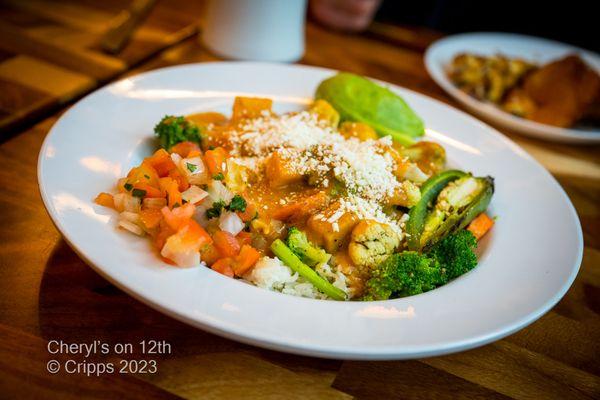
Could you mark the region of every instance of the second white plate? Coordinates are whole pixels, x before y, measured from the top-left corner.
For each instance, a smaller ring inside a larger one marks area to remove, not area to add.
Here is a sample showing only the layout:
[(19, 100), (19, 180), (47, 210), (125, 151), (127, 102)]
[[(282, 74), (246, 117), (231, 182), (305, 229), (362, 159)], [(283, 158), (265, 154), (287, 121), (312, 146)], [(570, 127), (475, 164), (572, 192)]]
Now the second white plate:
[(455, 56), (461, 53), (471, 53), (489, 56), (499, 54), (511, 57), (517, 57), (541, 64), (561, 58), (569, 54), (577, 54), (585, 60), (588, 65), (600, 72), (600, 58), (597, 54), (569, 45), (549, 40), (521, 35), (501, 33), (466, 33), (447, 37), (437, 41), (428, 48), (425, 57), (425, 65), (432, 79), (450, 95), (474, 113), (490, 122), (502, 127), (530, 136), (548, 140), (572, 143), (600, 143), (600, 130), (567, 129), (539, 123), (515, 116), (505, 112), (494, 105), (482, 102), (470, 96), (459, 89), (450, 81), (447, 75), (447, 68)]

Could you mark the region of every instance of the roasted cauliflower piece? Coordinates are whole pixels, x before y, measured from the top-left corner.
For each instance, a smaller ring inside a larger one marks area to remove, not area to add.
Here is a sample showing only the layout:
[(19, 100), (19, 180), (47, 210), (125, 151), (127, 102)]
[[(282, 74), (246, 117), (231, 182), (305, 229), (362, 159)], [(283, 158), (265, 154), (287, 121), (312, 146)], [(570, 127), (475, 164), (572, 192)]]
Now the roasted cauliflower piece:
[(363, 220), (356, 225), (353, 230), (351, 236), (351, 240), (348, 249), (349, 256), (354, 264), (363, 268), (373, 268), (385, 260), (390, 255), (391, 255), (400, 244), (400, 238), (390, 226), (373, 220)]
[(399, 155), (406, 158), (417, 165), (421, 171), (428, 175), (437, 173), (444, 169), (446, 161), (445, 149), (437, 143), (428, 141), (421, 141), (409, 147), (397, 148), (396, 149)]
[(419, 202), (421, 195), (420, 189), (413, 183), (409, 181), (404, 181), (399, 186), (395, 188), (393, 195), (387, 199), (388, 205), (399, 206), (410, 208)]

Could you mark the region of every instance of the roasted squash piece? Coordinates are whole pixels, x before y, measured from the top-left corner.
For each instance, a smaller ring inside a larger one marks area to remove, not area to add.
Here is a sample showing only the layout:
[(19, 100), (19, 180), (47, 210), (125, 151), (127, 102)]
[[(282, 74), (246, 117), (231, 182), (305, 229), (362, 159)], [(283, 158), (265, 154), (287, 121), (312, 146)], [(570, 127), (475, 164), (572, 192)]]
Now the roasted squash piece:
[(225, 125), (228, 121), (226, 116), (220, 113), (216, 112), (204, 112), (198, 113), (188, 115), (185, 117), (188, 121), (192, 122), (197, 126), (201, 127), (205, 127), (210, 124), (217, 125)]
[(284, 186), (302, 181), (303, 175), (293, 170), (289, 161), (282, 157), (279, 152), (274, 152), (267, 162), (265, 172), (268, 180), (271, 187), (275, 188)]
[(358, 222), (358, 218), (355, 214), (348, 212), (344, 212), (337, 220), (330, 222), (328, 219), (338, 212), (340, 206), (340, 202), (335, 202), (326, 210), (320, 214), (313, 215), (308, 221), (309, 236), (319, 245), (324, 247), (327, 252), (331, 254), (336, 252), (348, 242), (350, 234), (352, 230)]
[(309, 110), (312, 113), (316, 115), (318, 119), (326, 122), (334, 128), (338, 126), (340, 119), (340, 115), (333, 107), (330, 103), (322, 99), (317, 99), (312, 105)]
[(243, 97), (236, 97), (234, 101), (232, 119), (233, 121), (237, 121), (248, 118), (249, 119), (260, 117), (264, 112), (271, 112), (272, 106), (272, 100), (265, 98)]
[(375, 140), (379, 138), (376, 132), (372, 127), (365, 123), (359, 122), (351, 122), (347, 121), (342, 123), (339, 129), (341, 135), (348, 139), (353, 137), (357, 138), (362, 141)]

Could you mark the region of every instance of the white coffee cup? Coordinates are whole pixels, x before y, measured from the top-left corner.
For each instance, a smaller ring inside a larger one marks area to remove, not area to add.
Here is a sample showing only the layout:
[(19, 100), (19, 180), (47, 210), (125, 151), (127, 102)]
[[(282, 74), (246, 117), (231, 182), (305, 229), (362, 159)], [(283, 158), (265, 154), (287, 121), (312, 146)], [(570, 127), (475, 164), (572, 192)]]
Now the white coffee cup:
[(287, 62), (293, 62), (298, 60), (304, 55), (304, 29), (306, 14), (306, 0), (210, 0), (207, 9), (206, 17), (201, 36), (204, 43), (210, 51), (220, 56), (230, 59)]

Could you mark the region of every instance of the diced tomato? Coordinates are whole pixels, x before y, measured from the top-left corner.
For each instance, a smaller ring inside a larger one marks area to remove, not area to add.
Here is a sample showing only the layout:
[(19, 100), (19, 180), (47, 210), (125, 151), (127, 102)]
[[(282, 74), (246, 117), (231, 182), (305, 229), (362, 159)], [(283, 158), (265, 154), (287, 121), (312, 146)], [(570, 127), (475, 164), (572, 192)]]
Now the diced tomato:
[(236, 236), (236, 238), (240, 246), (240, 247), (247, 244), (248, 245), (250, 245), (252, 240), (252, 236), (250, 232), (242, 231)]
[(159, 177), (163, 177), (167, 176), (169, 172), (176, 167), (175, 163), (172, 161), (171, 157), (167, 151), (162, 148), (154, 153), (151, 157), (146, 158), (145, 161), (155, 169)]
[(239, 253), (240, 249), (240, 245), (234, 236), (227, 232), (219, 230), (213, 234), (214, 243), (219, 252), (225, 257), (235, 257)]
[(189, 152), (187, 157), (185, 158), (189, 158), (200, 157), (202, 156), (202, 154), (201, 150), (193, 150)]
[(195, 210), (195, 206), (191, 204), (187, 203), (182, 206), (171, 209), (164, 207), (160, 210), (165, 221), (172, 229), (177, 230), (188, 220), (193, 216)]
[(211, 269), (224, 275), (233, 278), (234, 276), (234, 271), (232, 267), (232, 262), (234, 261), (230, 258), (222, 258), (218, 260), (211, 266)]
[(127, 183), (133, 186), (134, 185), (139, 183), (143, 183), (155, 187), (159, 187), (159, 177), (157, 172), (152, 165), (147, 162), (141, 162), (143, 163), (139, 166), (131, 169), (127, 176)]
[(177, 232), (173, 230), (164, 220), (159, 222), (159, 230), (154, 239), (154, 244), (156, 248), (160, 251), (163, 247), (168, 237), (169, 237)]
[(160, 189), (166, 192), (167, 195), (168, 205), (172, 209), (176, 204), (181, 205), (183, 204), (181, 195), (178, 184), (176, 181), (169, 177), (163, 177), (165, 178), (160, 178), (159, 183)]
[(260, 253), (255, 249), (251, 246), (246, 244), (242, 246), (238, 255), (234, 258), (233, 268), (236, 275), (241, 276), (244, 274), (254, 266), (260, 257)]
[(198, 223), (191, 219), (189, 219), (182, 224), (178, 230), (177, 234), (182, 236), (184, 242), (192, 244), (197, 246), (197, 252), (203, 245), (209, 244), (213, 242), (213, 240), (209, 234)]
[(190, 185), (186, 177), (176, 168), (175, 169), (170, 170), (168, 175), (175, 181), (177, 182), (178, 188), (179, 191), (182, 192), (188, 189)]
[(221, 255), (213, 243), (206, 245), (202, 247), (200, 252), (201, 256), (201, 260), (205, 262), (206, 264), (210, 266), (214, 264), (220, 257), (221, 259)]
[(212, 150), (207, 150), (205, 153), (205, 162), (212, 176), (217, 175), (220, 173), (225, 173), (226, 167), (226, 163), (227, 153), (225, 149), (221, 147), (218, 147)]
[(202, 246), (210, 242), (211, 239), (207, 232), (194, 221), (190, 219), (183, 223), (177, 232), (167, 238), (161, 251), (161, 255), (175, 262), (175, 264), (181, 267), (190, 267), (200, 263), (200, 256), (199, 251)]
[(114, 209), (115, 207), (114, 203), (114, 199), (112, 195), (108, 193), (102, 192), (96, 197), (94, 201), (98, 204), (102, 206), (112, 208)]
[(145, 228), (152, 229), (158, 226), (163, 216), (160, 210), (156, 209), (144, 209), (140, 211), (140, 217), (141, 221)]
[(244, 212), (237, 212), (238, 216), (245, 222), (248, 222), (254, 219), (256, 215), (257, 211), (257, 210), (256, 206), (252, 203), (247, 203), (246, 208)]
[(186, 158), (189, 157), (190, 152), (195, 151), (199, 151), (200, 147), (195, 143), (189, 141), (185, 141), (177, 144), (172, 147), (171, 146), (170, 152), (179, 154), (182, 158)]
[(168, 258), (161, 255), (160, 254), (160, 259), (161, 257), (162, 261), (168, 264), (173, 266), (177, 266), (177, 264), (173, 261)]
[(146, 183), (141, 182), (133, 185), (134, 190), (135, 189), (142, 190), (145, 192), (144, 198), (163, 198), (165, 197), (165, 193), (159, 189), (152, 186)]

